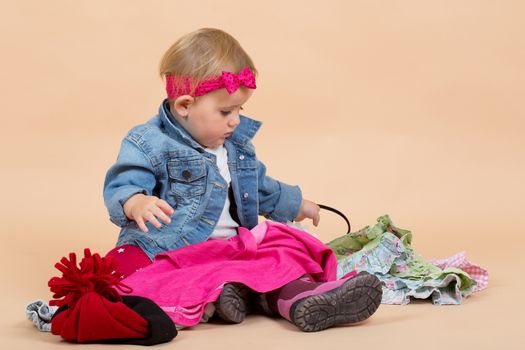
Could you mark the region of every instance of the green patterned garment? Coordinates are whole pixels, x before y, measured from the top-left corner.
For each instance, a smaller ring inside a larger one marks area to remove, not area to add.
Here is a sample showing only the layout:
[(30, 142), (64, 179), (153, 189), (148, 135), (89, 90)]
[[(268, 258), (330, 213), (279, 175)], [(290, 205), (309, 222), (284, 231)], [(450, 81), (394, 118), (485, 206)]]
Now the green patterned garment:
[(427, 261), (411, 247), (412, 233), (408, 230), (395, 227), (387, 214), (377, 218), (377, 222), (373, 227), (367, 226), (356, 232), (348, 234), (333, 240), (327, 244), (336, 254), (338, 261), (338, 279), (353, 270), (366, 271), (374, 274), (381, 280), (383, 287), (383, 294), (382, 303), (389, 304), (408, 304), (411, 296), (422, 300), (431, 297), (433, 304), (461, 304), (462, 298), (472, 294), (476, 282), (469, 274), (459, 268), (449, 267), (441, 269)]

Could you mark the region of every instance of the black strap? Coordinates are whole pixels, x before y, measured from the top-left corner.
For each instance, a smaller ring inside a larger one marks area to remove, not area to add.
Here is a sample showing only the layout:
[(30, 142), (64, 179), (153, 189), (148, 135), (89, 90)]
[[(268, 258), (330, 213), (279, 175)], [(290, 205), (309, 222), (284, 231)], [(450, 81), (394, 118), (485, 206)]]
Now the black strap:
[(231, 184), (230, 183), (228, 190), (228, 195), (230, 203), (229, 213), (234, 221), (241, 226), (240, 219), (237, 213), (237, 207), (234, 196), (233, 191)]
[[(237, 208), (234, 197), (233, 192), (232, 186), (230, 185), (228, 190), (228, 194), (230, 202), (230, 216), (231, 214), (233, 220), (237, 222), (240, 226), (240, 220), (237, 213)], [(350, 223), (348, 219), (343, 213), (336, 209), (325, 205), (319, 204), (318, 204), (321, 209), (325, 209), (326, 210), (331, 211), (341, 216), (345, 221), (347, 225), (347, 230), (346, 234), (350, 233), (351, 231), (351, 227)]]
[(339, 215), (346, 221), (348, 229), (346, 234), (350, 233), (351, 231), (351, 227), (350, 223), (348, 219), (343, 213), (338, 210), (328, 206), (320, 204), (318, 204), (319, 207), (326, 210), (331, 211)]

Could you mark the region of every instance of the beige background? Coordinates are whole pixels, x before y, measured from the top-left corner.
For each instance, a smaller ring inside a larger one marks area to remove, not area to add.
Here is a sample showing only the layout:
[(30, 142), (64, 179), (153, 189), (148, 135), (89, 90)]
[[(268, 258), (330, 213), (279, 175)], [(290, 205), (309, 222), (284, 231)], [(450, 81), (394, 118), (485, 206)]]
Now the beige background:
[[(523, 253), (524, 173), (525, 3), (521, 1), (268, 1), (2, 1), (0, 11), (1, 72), (0, 87), (2, 128), (0, 172), (3, 198), (1, 202), (3, 252), (0, 258), (2, 311), (0, 330), (4, 348), (63, 348), (72, 346), (49, 334), (39, 333), (23, 315), (25, 302), (51, 296), (46, 283), (57, 271), (52, 266), (65, 254), (88, 247), (102, 253), (113, 247), (119, 229), (109, 222), (102, 198), (102, 186), (106, 169), (115, 161), (121, 139), (129, 128), (154, 116), (165, 92), (157, 71), (160, 56), (179, 36), (201, 27), (218, 27), (234, 35), (252, 57), (261, 74), (255, 94), (245, 106), (245, 114), (265, 123), (254, 140), (259, 158), (267, 164), (270, 175), (288, 183), (300, 185), (306, 198), (335, 207), (348, 214), (355, 230), (374, 223), (377, 217), (388, 212), (397, 226), (413, 230), (415, 248), (426, 258), (446, 257), (464, 250), (469, 259), (490, 270), (490, 288), (469, 298), (460, 306), (434, 306), (425, 301), (405, 306), (382, 306), (372, 318), (358, 326), (337, 328), (314, 334), (300, 333), (285, 321), (254, 316), (237, 326), (201, 325), (183, 332), (164, 348), (197, 349), (342, 348), (475, 348), (479, 349), (518, 348), (523, 341)], [(307, 224), (327, 242), (345, 232), (344, 223), (335, 215), (324, 211), (319, 228)]]

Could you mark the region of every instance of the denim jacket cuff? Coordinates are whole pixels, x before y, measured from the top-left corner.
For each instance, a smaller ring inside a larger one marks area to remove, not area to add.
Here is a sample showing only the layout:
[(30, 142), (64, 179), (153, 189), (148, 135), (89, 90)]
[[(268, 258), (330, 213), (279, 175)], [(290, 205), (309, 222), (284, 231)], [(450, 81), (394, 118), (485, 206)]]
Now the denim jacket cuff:
[(270, 216), (272, 220), (280, 222), (292, 221), (299, 214), (299, 210), (301, 206), (302, 200), (302, 194), (301, 190), (299, 186), (292, 186), (279, 181), (281, 191), (279, 199), (273, 211)]
[(117, 200), (112, 201), (112, 205), (108, 207), (110, 214), (110, 221), (120, 227), (123, 227), (130, 224), (133, 220), (128, 219), (124, 212), (123, 206), (126, 201), (132, 196), (138, 193), (142, 193), (148, 195), (147, 191), (145, 189), (138, 187), (128, 187), (116, 193), (114, 196)]

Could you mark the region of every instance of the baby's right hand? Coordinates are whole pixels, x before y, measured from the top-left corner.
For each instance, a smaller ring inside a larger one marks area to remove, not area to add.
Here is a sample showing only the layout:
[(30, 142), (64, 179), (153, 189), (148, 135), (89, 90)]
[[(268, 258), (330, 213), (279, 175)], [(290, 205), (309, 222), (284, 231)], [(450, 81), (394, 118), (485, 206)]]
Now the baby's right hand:
[(156, 219), (158, 218), (167, 224), (171, 222), (170, 216), (174, 213), (174, 209), (165, 201), (155, 196), (148, 196), (141, 193), (132, 196), (125, 202), (123, 207), (125, 215), (131, 220), (134, 220), (142, 231), (148, 233), (148, 229), (144, 223), (150, 221), (155, 227), (160, 228), (162, 227), (161, 223)]

